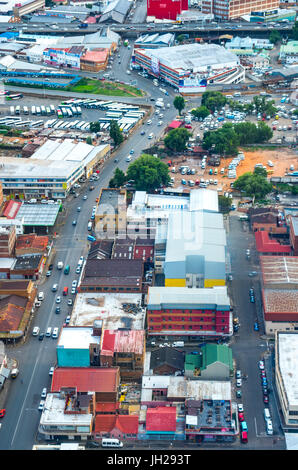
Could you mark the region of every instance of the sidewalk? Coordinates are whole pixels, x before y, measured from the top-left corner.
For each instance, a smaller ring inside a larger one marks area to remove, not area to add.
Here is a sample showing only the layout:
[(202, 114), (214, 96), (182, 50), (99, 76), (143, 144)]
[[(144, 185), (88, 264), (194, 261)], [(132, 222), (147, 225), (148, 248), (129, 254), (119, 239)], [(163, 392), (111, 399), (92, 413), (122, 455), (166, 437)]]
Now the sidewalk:
[[(15, 379), (11, 379), (10, 377), (6, 379), (2, 388), (0, 391), (0, 409), (1, 409), (5, 408), (6, 400), (7, 402), (7, 397), (9, 393), (11, 382), (13, 380), (18, 380), (17, 378)], [(11, 371), (14, 367), (15, 369), (18, 365), (18, 364), (17, 360), (12, 358), (8, 358), (8, 367)]]

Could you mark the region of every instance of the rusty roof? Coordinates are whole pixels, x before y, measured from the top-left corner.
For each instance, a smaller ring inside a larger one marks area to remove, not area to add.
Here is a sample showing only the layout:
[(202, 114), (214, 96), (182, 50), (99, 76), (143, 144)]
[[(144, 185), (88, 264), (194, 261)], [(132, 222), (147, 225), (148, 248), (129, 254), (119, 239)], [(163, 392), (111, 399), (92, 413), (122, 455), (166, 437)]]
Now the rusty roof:
[(33, 234), (22, 235), (18, 235), (16, 240), (16, 244), (15, 246), (16, 250), (26, 248), (37, 249), (41, 251), (45, 251), (48, 245), (49, 241), (49, 237), (47, 236), (39, 236), (33, 233)]
[(284, 287), (294, 285), (298, 285), (298, 256), (260, 256), (260, 261), (263, 278), (263, 282), (264, 286), (271, 286), (283, 284)]
[(265, 313), (287, 313), (298, 314), (298, 290), (294, 289), (290, 290), (290, 289), (285, 290), (283, 289), (272, 289), (265, 288), (263, 291), (263, 301), (264, 309)]
[(114, 352), (121, 353), (126, 353), (143, 354), (144, 348), (144, 342), (145, 334), (144, 330), (104, 330), (102, 334), (101, 347), (101, 353), (105, 355), (113, 355)]
[(0, 300), (0, 332), (6, 332), (18, 330), (19, 325), (25, 311), (27, 300), (26, 298), (15, 295), (11, 295)]
[(59, 392), (62, 387), (75, 387), (78, 392), (116, 392), (118, 387), (117, 378), (119, 367), (107, 368), (95, 368), (73, 367), (57, 367), (54, 372), (52, 381), (51, 392)]

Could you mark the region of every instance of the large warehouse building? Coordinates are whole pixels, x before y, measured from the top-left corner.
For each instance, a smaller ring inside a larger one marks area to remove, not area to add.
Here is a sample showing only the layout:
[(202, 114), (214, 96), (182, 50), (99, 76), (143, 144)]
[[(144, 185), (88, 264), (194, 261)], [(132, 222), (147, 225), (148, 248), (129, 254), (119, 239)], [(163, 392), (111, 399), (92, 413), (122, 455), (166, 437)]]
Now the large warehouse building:
[(241, 66), (239, 58), (235, 54), (216, 44), (189, 44), (158, 49), (136, 49), (134, 58), (135, 64), (139, 66), (149, 74), (163, 80), (177, 89), (182, 93), (195, 93), (204, 91), (208, 84), (224, 83), (229, 84), (242, 82), (245, 77), (245, 69)]

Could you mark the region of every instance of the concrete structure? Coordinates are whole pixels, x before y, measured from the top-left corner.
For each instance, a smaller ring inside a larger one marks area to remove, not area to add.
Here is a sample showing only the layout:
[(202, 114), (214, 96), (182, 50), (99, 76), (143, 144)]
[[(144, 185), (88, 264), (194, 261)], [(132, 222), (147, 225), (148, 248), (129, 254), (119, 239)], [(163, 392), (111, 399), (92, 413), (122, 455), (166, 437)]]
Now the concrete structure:
[(110, 23), (122, 23), (124, 22), (131, 7), (131, 3), (127, 0), (113, 0), (103, 9), (102, 14), (99, 21), (101, 23), (105, 22)]
[(99, 199), (95, 215), (95, 230), (97, 238), (103, 239), (106, 238), (110, 238), (114, 239), (115, 234), (126, 234), (126, 189), (110, 189), (102, 188), (100, 192)]
[(2, 183), (4, 193), (7, 195), (13, 194), (21, 199), (42, 197), (57, 198), (65, 198), (69, 192), (74, 183), (82, 176), (89, 177), (92, 173), (94, 167), (109, 153), (110, 149), (109, 145), (92, 146), (83, 142), (75, 143), (71, 139), (67, 139), (62, 142), (49, 140), (36, 151), (30, 158), (26, 159), (11, 157), (1, 158), (0, 179)]
[(194, 287), (199, 288), (203, 287), (224, 286), (226, 281), (226, 238), (222, 214), (216, 213), (207, 213), (203, 211), (184, 212), (181, 215), (176, 213), (170, 214), (168, 224), (164, 265), (165, 286), (170, 287)]
[(175, 39), (175, 35), (172, 33), (161, 34), (155, 33), (157, 34), (145, 34), (139, 37), (134, 43), (134, 48), (151, 49), (155, 49), (163, 47), (169, 47), (174, 45)]
[(81, 70), (95, 72), (97, 72), (105, 69), (108, 63), (109, 55), (110, 52), (108, 48), (103, 48), (97, 50), (87, 51), (81, 56), (80, 61), (80, 66)]
[(289, 64), (298, 64), (298, 41), (290, 41), (286, 44), (282, 44), (280, 48), (280, 53), (279, 58), (282, 63)]
[(65, 68), (75, 70), (80, 70), (80, 59), (82, 54), (84, 50), (84, 46), (72, 46), (68, 48), (62, 48), (55, 46), (51, 46), (53, 47), (47, 48), (43, 51), (43, 60), (46, 64), (54, 67)]
[(135, 63), (149, 74), (163, 80), (177, 89), (182, 93), (196, 93), (205, 91), (206, 86), (210, 83), (216, 84), (219, 80), (222, 83), (238, 83), (244, 80), (245, 76), (245, 72), (241, 65), (238, 57), (221, 46), (214, 44), (189, 44), (171, 47), (166, 47), (158, 49), (135, 49)]
[(223, 3), (219, 0), (202, 0), (202, 13), (208, 14), (213, 13), (215, 17), (224, 20), (243, 17), (241, 16), (245, 15), (249, 15), (253, 12), (269, 12), (278, 9), (279, 5), (279, 0), (266, 0), (262, 1), (258, 0), (229, 0)]
[(228, 296), (226, 287), (217, 287), (200, 289), (181, 287), (178, 289), (174, 287), (149, 287), (147, 302), (147, 311), (148, 333), (151, 336), (168, 336), (181, 338), (182, 336), (190, 339), (198, 337), (214, 338), (227, 337), (232, 335), (232, 318), (230, 310), (230, 300)]
[(45, 0), (24, 0), (26, 1), (21, 1), (16, 3), (13, 9), (13, 13), (16, 18), (19, 18), (25, 15), (27, 15), (35, 11), (40, 10), (45, 8)]
[(62, 328), (57, 345), (56, 351), (57, 353), (57, 365), (60, 367), (89, 367), (92, 365), (99, 365), (99, 353), (100, 337), (95, 328), (89, 327), (75, 327), (70, 326)]
[(275, 380), (279, 401), (283, 415), (284, 422), (283, 427), (292, 432), (297, 432), (298, 426), (298, 399), (297, 395), (298, 379), (298, 332), (291, 332), (277, 331), (275, 335)]

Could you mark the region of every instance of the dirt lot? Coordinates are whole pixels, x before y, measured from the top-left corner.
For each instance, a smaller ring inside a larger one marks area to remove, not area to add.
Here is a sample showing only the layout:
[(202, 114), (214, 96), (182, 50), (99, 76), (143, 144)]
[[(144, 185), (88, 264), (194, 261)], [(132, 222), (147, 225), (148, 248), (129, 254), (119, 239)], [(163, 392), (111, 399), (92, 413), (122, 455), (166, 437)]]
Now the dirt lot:
[[(245, 159), (241, 161), (237, 168), (237, 177), (241, 176), (244, 173), (253, 170), (256, 163), (261, 163), (265, 165), (270, 175), (277, 176), (284, 176), (289, 169), (291, 164), (294, 164), (296, 170), (298, 170), (297, 157), (296, 153), (292, 150), (285, 148), (286, 149), (270, 150), (264, 150), (248, 151), (244, 150)], [(233, 158), (222, 159), (220, 167), (211, 167), (207, 165), (206, 169), (202, 170), (200, 166), (201, 159), (188, 158), (184, 159), (180, 158), (173, 161), (177, 171), (180, 165), (186, 165), (197, 170), (195, 175), (181, 175), (180, 173), (170, 174), (175, 179), (174, 186), (176, 188), (185, 189), (190, 189), (189, 185), (182, 185), (180, 180), (185, 179), (188, 184), (188, 180), (195, 181), (202, 178), (206, 181), (206, 179), (217, 179), (218, 185), (210, 184), (207, 189), (213, 189), (219, 191), (231, 191), (230, 184), (235, 180), (233, 179), (227, 178), (227, 168), (232, 159)], [(217, 170), (217, 174), (209, 175), (209, 169)], [(267, 164), (270, 159), (275, 166), (270, 168)], [(225, 168), (225, 174), (221, 176), (220, 171), (221, 168)]]

